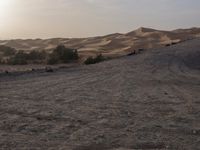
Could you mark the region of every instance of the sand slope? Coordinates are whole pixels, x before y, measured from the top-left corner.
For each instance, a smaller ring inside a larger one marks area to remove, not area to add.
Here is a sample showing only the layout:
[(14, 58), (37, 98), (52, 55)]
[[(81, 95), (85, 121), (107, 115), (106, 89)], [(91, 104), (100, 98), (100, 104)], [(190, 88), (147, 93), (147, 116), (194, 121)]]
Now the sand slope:
[(120, 34), (118, 33), (99, 37), (83, 38), (74, 38), (70, 39), (66, 38), (42, 39), (12, 40), (4, 41), (0, 41), (0, 45), (1, 44), (13, 47), (19, 50), (51, 50), (60, 44), (64, 44), (66, 47), (75, 48), (79, 51), (81, 55), (86, 56), (91, 55), (95, 55), (99, 53), (103, 53), (105, 55), (113, 56), (117, 56), (126, 54), (131, 51), (141, 48), (145, 49), (154, 47), (154, 48), (158, 47), (162, 47), (167, 44), (171, 43), (175, 43), (186, 40), (195, 38), (200, 36), (200, 28), (182, 29), (171, 31), (161, 31), (153, 29), (145, 28), (142, 27), (134, 31), (124, 34)]
[(175, 45), (169, 47), (147, 50), (137, 55), (125, 57), (93, 65), (57, 71), (53, 73), (40, 73), (24, 74), (19, 76), (9, 75), (0, 77), (0, 149), (38, 149), (75, 150), (116, 150), (139, 149), (143, 150), (147, 149), (170, 150), (195, 150), (200, 149), (200, 92), (200, 39), (195, 39)]

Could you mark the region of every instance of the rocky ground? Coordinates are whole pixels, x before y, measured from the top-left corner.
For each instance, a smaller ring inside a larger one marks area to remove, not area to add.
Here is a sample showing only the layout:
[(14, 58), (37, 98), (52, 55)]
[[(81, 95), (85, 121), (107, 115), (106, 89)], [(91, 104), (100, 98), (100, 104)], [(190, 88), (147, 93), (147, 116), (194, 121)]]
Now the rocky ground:
[(45, 68), (51, 68), (55, 70), (66, 68), (76, 67), (82, 65), (79, 63), (71, 63), (69, 64), (63, 64), (51, 65), (41, 64), (37, 64), (33, 65), (35, 64), (21, 65), (1, 65), (0, 63), (0, 76), (1, 76), (6, 73), (12, 73), (12, 75), (15, 74), (23, 73), (32, 72), (40, 72), (45, 70)]
[(52, 73), (34, 72), (36, 73), (26, 73), (18, 75), (1, 75), (0, 80), (0, 149), (35, 150), (43, 150), (47, 149), (56, 150), (117, 150), (142, 149), (196, 150), (200, 149), (200, 42), (200, 38), (168, 47), (159, 49), (146, 50), (137, 55), (129, 56), (93, 65), (58, 70)]

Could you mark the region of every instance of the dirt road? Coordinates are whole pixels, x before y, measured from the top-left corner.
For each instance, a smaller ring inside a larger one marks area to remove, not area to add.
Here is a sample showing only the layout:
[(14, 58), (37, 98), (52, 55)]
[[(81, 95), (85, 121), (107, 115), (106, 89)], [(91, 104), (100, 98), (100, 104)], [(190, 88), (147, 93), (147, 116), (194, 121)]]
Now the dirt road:
[(39, 149), (43, 150), (47, 149), (56, 150), (101, 150), (108, 149), (117, 150), (140, 149), (196, 150), (200, 149), (200, 50), (200, 39), (190, 41), (161, 49), (147, 50), (138, 55), (130, 56), (93, 65), (61, 70), (53, 73), (31, 73), (19, 75), (9, 75), (0, 77), (0, 149), (34, 150)]

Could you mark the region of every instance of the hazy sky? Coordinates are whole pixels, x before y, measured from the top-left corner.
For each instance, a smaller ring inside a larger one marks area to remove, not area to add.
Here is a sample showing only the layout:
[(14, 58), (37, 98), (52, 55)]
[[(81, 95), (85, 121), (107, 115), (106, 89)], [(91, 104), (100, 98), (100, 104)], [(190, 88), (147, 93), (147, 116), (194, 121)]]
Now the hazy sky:
[(200, 0), (0, 0), (0, 39), (15, 38), (35, 38), (70, 37), (84, 37), (100, 35), (117, 32), (127, 32), (142, 26), (168, 30), (177, 28), (200, 27)]

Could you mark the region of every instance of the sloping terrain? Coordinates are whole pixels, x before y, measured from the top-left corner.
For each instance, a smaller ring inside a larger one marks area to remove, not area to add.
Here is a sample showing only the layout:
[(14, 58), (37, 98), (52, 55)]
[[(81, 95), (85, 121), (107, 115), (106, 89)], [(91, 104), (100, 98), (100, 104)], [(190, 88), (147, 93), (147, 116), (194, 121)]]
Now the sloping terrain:
[(200, 28), (182, 29), (171, 31), (163, 31), (152, 29), (142, 27), (134, 31), (124, 34), (117, 33), (104, 36), (87, 38), (65, 38), (43, 39), (32, 39), (20, 40), (22, 39), (10, 40), (0, 41), (0, 45), (4, 45), (12, 47), (18, 50), (44, 50), (49, 51), (56, 47), (57, 45), (62, 44), (70, 48), (74, 48), (78, 49), (80, 55), (84, 57), (88, 57), (88, 55), (95, 55), (101, 53), (108, 56), (112, 57), (125, 55), (131, 51), (139, 49), (145, 49), (162, 47), (167, 44), (176, 43), (190, 39), (197, 38), (195, 37), (200, 37)]
[(0, 76), (0, 149), (29, 149), (84, 150), (115, 150), (144, 149), (195, 150), (200, 149), (200, 92), (200, 39), (196, 39), (168, 47), (144, 51), (138, 55), (128, 56), (94, 65), (65, 69), (52, 73), (36, 73), (17, 75)]

